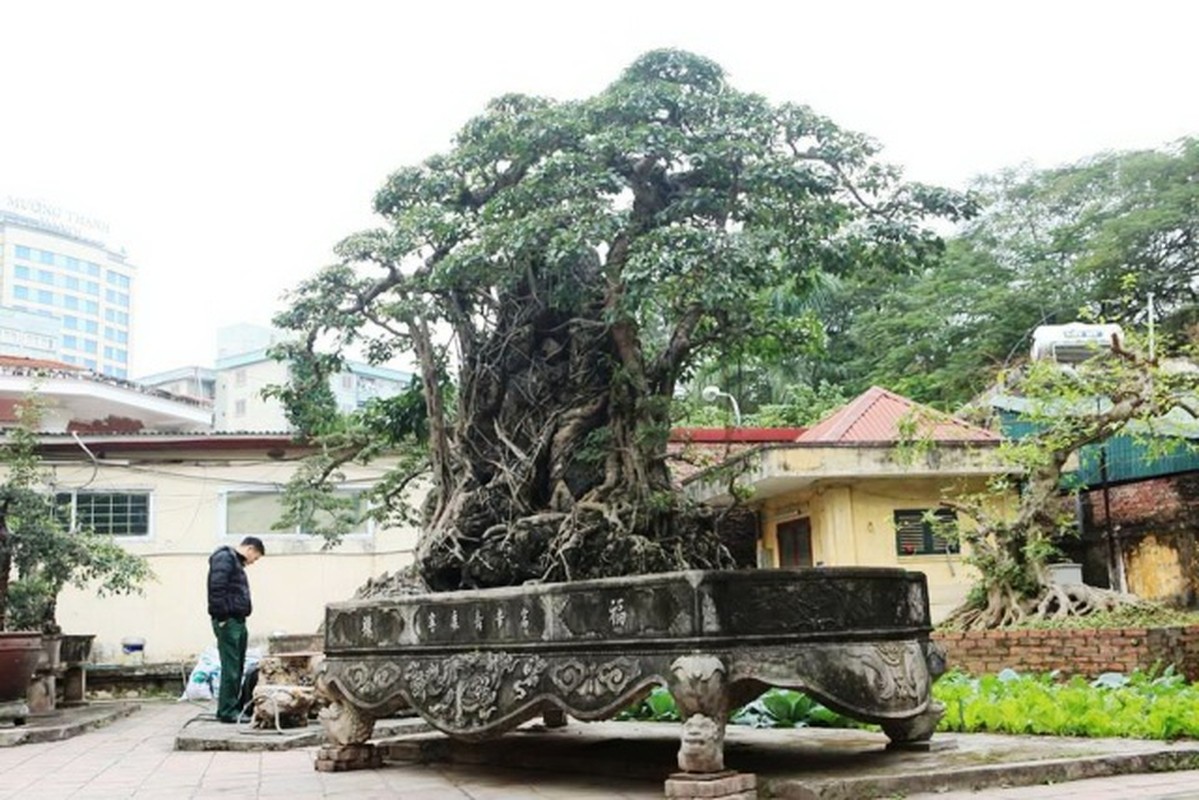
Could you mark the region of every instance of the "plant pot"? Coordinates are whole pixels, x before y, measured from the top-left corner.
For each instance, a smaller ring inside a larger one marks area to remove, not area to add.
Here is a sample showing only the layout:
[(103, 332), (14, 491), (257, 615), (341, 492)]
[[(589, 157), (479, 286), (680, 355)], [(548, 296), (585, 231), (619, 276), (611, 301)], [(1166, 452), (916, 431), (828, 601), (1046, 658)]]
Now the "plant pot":
[(1062, 562), (1047, 565), (1050, 583), (1057, 585), (1075, 585), (1083, 583), (1082, 572), (1082, 566), (1080, 563)]
[(10, 720), (15, 724), (23, 724), (30, 710), (25, 702), (31, 679), (43, 654), (42, 636), (40, 632), (0, 632), (0, 720)]

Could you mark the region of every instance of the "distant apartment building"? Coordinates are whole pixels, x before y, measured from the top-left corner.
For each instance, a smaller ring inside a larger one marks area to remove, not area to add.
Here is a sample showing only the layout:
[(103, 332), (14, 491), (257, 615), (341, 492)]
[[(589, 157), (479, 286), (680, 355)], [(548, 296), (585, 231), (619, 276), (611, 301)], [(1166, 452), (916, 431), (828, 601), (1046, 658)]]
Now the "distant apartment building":
[(211, 406), (215, 398), (216, 371), (210, 367), (188, 366), (137, 378), (137, 382), (149, 387), (170, 393), (177, 396), (204, 402)]
[[(107, 226), (101, 222), (39, 201), (0, 197), (0, 354), (31, 357), (47, 357), (122, 379), (128, 378), (131, 353), (136, 267), (127, 261), (125, 254), (106, 245)], [(31, 321), (40, 317), (40, 325)]]
[[(219, 329), (212, 400), (213, 404), (214, 430), (221, 431), (283, 432), (292, 430), (283, 407), (277, 400), (264, 398), (262, 393), (268, 386), (286, 384), (289, 377), (288, 364), (273, 359), (268, 353), (271, 347), (284, 340), (287, 334), (276, 329), (248, 324), (240, 324)], [(346, 370), (332, 377), (329, 383), (340, 411), (349, 412), (360, 408), (372, 399), (393, 396), (407, 388), (412, 376), (407, 372), (350, 361)], [(179, 370), (141, 379), (159, 388), (176, 393), (171, 376)]]

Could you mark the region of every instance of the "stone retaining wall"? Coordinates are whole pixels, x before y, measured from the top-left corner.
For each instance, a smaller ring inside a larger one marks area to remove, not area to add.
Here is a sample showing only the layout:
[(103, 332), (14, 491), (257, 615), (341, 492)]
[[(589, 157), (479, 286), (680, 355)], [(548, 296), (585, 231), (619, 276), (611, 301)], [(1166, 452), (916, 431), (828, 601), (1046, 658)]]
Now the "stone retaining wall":
[(1096, 676), (1104, 672), (1131, 673), (1134, 669), (1149, 670), (1159, 663), (1163, 667), (1171, 663), (1191, 681), (1199, 680), (1199, 625), (1183, 627), (1052, 630), (1018, 630), (957, 632), (935, 631), (932, 638), (946, 648), (949, 666), (973, 674), (995, 673), (1009, 667), (1020, 672), (1038, 673), (1059, 670), (1065, 675)]

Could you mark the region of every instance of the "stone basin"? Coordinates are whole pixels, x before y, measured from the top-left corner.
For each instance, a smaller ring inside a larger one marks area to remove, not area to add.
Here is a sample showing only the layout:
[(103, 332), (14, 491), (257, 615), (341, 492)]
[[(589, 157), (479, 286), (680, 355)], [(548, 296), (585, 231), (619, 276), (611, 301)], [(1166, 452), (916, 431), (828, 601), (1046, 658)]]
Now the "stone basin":
[(368, 741), (373, 721), (410, 706), (433, 726), (456, 738), (477, 739), (497, 735), (539, 714), (561, 723), (564, 714), (584, 720), (608, 719), (659, 685), (669, 687), (684, 720), (679, 768), (696, 774), (723, 770), (722, 742), (729, 711), (773, 686), (801, 690), (842, 714), (881, 725), (895, 745), (927, 741), (942, 711), (930, 696), (931, 683), (944, 669), (942, 653), (932, 644), (926, 581), (922, 573), (886, 568), (816, 568), (800, 569), (677, 572), (624, 578), (430, 594), (329, 604), (326, 610), (324, 660), (317, 683), (333, 702), (322, 718), (332, 741), (355, 748)]

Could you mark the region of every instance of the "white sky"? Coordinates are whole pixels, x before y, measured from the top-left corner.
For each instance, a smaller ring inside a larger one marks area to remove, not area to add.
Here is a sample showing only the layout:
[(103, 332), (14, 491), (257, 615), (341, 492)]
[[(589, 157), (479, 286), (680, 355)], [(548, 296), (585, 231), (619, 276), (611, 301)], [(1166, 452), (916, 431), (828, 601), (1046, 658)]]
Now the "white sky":
[(496, 94), (514, 91), (566, 99), (595, 94), (644, 50), (665, 46), (685, 48), (717, 60), (739, 88), (810, 105), (842, 125), (875, 136), (910, 178), (960, 187), (975, 175), (1026, 162), (1050, 167), (1103, 150), (1152, 147), (1199, 132), (1194, 36), (1199, 27), (1199, 4), (1175, 0), (1133, 2), (929, 2), (665, 1), (541, 2), (266, 2), (262, 0), (10, 2), (0, 8), (0, 194), (37, 198), (106, 220), (139, 269), (132, 375), (213, 361), (216, 327), (237, 322), (268, 323), (285, 291), (331, 259), (331, 247), (344, 235), (369, 225), (372, 195), (392, 170), (446, 148), (456, 129)]

